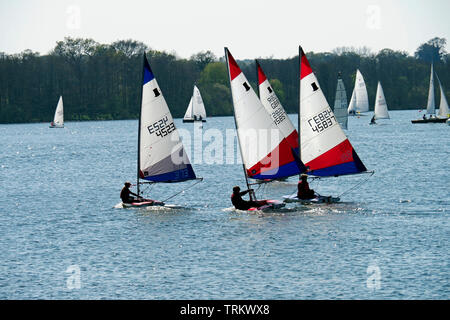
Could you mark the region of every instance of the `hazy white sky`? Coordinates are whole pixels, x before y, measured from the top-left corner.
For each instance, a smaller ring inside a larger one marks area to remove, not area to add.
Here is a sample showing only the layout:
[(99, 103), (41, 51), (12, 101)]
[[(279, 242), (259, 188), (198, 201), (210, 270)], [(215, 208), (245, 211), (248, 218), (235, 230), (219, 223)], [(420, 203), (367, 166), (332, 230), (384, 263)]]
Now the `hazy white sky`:
[(45, 54), (55, 47), (56, 41), (63, 40), (64, 36), (91, 38), (98, 42), (108, 44), (117, 40), (130, 39), (141, 41), (153, 49), (174, 52), (180, 57), (188, 58), (194, 53), (210, 50), (219, 57), (223, 55), (223, 47), (227, 46), (238, 59), (265, 57), (285, 58), (295, 56), (298, 52), (298, 45), (302, 45), (305, 51), (325, 52), (341, 46), (368, 47), (375, 51), (385, 48), (406, 51), (412, 54), (419, 45), (434, 37), (445, 37), (450, 43), (450, 0), (229, 0), (146, 0), (0, 0), (0, 52), (15, 53), (28, 49)]

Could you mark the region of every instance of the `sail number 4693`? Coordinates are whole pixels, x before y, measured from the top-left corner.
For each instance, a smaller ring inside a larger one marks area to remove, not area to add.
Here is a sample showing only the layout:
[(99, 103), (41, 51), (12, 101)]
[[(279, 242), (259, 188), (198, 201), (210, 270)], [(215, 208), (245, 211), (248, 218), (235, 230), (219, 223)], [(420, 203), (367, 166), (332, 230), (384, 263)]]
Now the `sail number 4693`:
[(330, 108), (329, 108), (324, 111), (311, 118), (307, 121), (313, 131), (319, 133), (323, 131), (337, 123), (336, 119), (332, 112)]
[(168, 122), (168, 118), (166, 115), (165, 117), (148, 126), (147, 128), (150, 134), (156, 134), (156, 136), (163, 137), (167, 136), (169, 134), (175, 130), (174, 122), (169, 123), (171, 124), (166, 123)]

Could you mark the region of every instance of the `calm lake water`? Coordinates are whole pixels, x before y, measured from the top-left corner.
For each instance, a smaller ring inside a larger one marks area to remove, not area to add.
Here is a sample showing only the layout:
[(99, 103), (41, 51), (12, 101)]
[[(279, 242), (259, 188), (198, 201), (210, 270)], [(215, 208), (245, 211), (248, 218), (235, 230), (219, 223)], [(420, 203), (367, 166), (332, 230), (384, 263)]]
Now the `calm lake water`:
[[(169, 202), (186, 208), (158, 210), (115, 209), (124, 180), (136, 181), (137, 121), (67, 122), (65, 129), (49, 129), (47, 124), (0, 125), (1, 146), (0, 179), (2, 183), (0, 226), (0, 299), (450, 299), (449, 205), (450, 171), (450, 127), (444, 124), (411, 124), (410, 120), (422, 116), (418, 111), (390, 111), (391, 119), (370, 127), (370, 116), (349, 118), (348, 137), (367, 168), (376, 172), (373, 176), (347, 193), (348, 189), (367, 179), (367, 175), (324, 179), (311, 182), (312, 188), (323, 194), (342, 195), (342, 203), (311, 206), (288, 204), (285, 210), (258, 214), (243, 213), (231, 209), (230, 195), (233, 185), (245, 186), (242, 165), (226, 156), (226, 129), (234, 129), (233, 117), (210, 118), (203, 126), (203, 134), (223, 134), (223, 140), (203, 141), (203, 161), (191, 155), (195, 172), (205, 180)], [(278, 199), (295, 191), (297, 178), (293, 177), (285, 182), (276, 182), (259, 188), (258, 197)], [(159, 184), (147, 190), (150, 197), (161, 200), (191, 184)], [(184, 124), (176, 118), (176, 126), (193, 132), (193, 124)], [(210, 152), (221, 143), (223, 147), (220, 152)], [(224, 163), (210, 163), (212, 157)]]

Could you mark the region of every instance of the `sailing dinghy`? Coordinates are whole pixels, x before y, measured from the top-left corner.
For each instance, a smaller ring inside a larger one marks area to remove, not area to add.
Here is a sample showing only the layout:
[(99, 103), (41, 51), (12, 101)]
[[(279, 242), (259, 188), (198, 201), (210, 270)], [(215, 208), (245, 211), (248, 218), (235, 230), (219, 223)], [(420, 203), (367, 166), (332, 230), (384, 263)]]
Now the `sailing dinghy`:
[(348, 106), (347, 101), (347, 97), (345, 89), (344, 83), (341, 77), (341, 75), (339, 72), (338, 77), (337, 86), (334, 107), (334, 113), (336, 118), (342, 129), (347, 129), (348, 127), (348, 114), (347, 110)]
[[(270, 83), (257, 59), (256, 61), (258, 83), (258, 91), (260, 100), (263, 105), (275, 124), (278, 128), (296, 154), (298, 153), (298, 133), (282, 105)], [(287, 177), (275, 179), (281, 181), (287, 180)], [(298, 172), (292, 172), (292, 175), (296, 175)]]
[(374, 114), (372, 120), (370, 124), (374, 124), (375, 120), (384, 119), (390, 119), (390, 118), (386, 101), (384, 94), (383, 89), (380, 82), (378, 82), (376, 95), (376, 99), (374, 109)]
[(55, 112), (54, 119), (51, 123), (49, 127), (52, 128), (64, 128), (64, 121), (63, 104), (63, 100), (61, 95), (59, 98), (59, 99)]
[(348, 115), (362, 115), (360, 114), (369, 111), (369, 106), (367, 90), (365, 82), (363, 76), (359, 70), (357, 69), (354, 89), (352, 95), (349, 105), (348, 110)]
[(429, 88), (429, 92), (427, 102), (426, 114), (431, 115), (428, 119), (424, 114), (423, 119), (413, 120), (410, 121), (414, 124), (417, 123), (442, 123), (446, 122), (449, 117), (450, 119), (450, 113), (447, 101), (439, 78), (438, 77), (438, 81), (440, 88), (440, 95), (441, 93), (440, 101), (440, 105), (439, 109), (438, 116), (436, 116), (435, 98), (434, 89), (434, 68), (432, 63), (431, 66), (431, 70)]
[[(137, 194), (141, 196), (140, 186), (144, 184), (165, 183), (175, 183), (193, 180), (202, 181), (202, 178), (197, 178), (194, 172), (181, 140), (170, 111), (159, 86), (149, 64), (145, 54), (144, 55), (140, 115), (139, 121), (138, 142), (137, 181)], [(165, 200), (161, 201), (148, 200), (144, 201), (139, 201), (129, 204), (122, 203), (123, 207), (167, 206), (172, 207), (163, 203), (181, 192), (179, 192)]]
[[(343, 175), (350, 175), (368, 172), (340, 126), (323, 93), (304, 52), (300, 46), (299, 50), (300, 68), (300, 88), (298, 132), (300, 132), (299, 138), (300, 152), (299, 157), (308, 170), (306, 174), (318, 177), (335, 177)], [(306, 200), (298, 199), (296, 195), (284, 196), (285, 202), (318, 203), (327, 203), (340, 201), (340, 197), (335, 197), (316, 195), (314, 199)]]
[(205, 108), (202, 97), (199, 90), (196, 85), (194, 85), (193, 94), (191, 97), (189, 104), (183, 119), (183, 122), (192, 122), (199, 121), (206, 122), (206, 113)]
[[(282, 121), (277, 125), (274, 120), (271, 113), (269, 113), (250, 85), (248, 81), (235, 60), (227, 48), (225, 48), (225, 53), (232, 96), (235, 123), (236, 127), (243, 166), (244, 176), (246, 180), (247, 188), (251, 190), (251, 185), (247, 179), (250, 178), (261, 180), (271, 180), (278, 179), (300, 174), (305, 169), (298, 157), (294, 141), (289, 142), (295, 135), (295, 130), (292, 132), (288, 130), (284, 132), (280, 128)], [(249, 210), (274, 209), (283, 207), (284, 203), (274, 200), (269, 200), (265, 207), (255, 208)], [(250, 199), (255, 202), (256, 198), (254, 192), (250, 192)], [(261, 91), (268, 91), (268, 86)]]

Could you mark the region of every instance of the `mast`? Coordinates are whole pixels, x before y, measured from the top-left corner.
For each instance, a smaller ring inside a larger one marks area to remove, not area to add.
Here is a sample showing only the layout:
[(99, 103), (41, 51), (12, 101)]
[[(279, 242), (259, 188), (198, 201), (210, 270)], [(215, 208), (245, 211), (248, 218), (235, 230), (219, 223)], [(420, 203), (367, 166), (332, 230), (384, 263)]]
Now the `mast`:
[[(298, 151), (299, 149), (298, 153), (299, 159), (301, 162), (301, 62), (303, 50), (301, 46), (299, 46), (299, 93), (299, 98), (298, 117)], [(299, 174), (299, 180), (301, 175), (302, 174)]]
[(137, 194), (140, 195), (140, 147), (141, 125), (142, 105), (143, 86), (144, 80), (145, 65), (146, 55), (144, 50), (143, 59), (142, 69), (141, 84), (141, 88), (140, 101), (139, 112), (138, 131), (138, 135), (137, 156)]
[[(239, 137), (239, 133), (237, 135), (241, 157), (245, 180), (246, 181), (247, 189), (248, 190), (250, 189), (250, 185), (248, 179), (247, 173), (244, 162), (242, 148)], [(231, 88), (231, 77), (229, 68), (228, 53), (228, 49), (229, 48), (225, 47), (225, 54), (227, 69), (229, 77), (230, 85)], [(251, 191), (250, 190), (249, 195), (251, 201), (255, 201), (256, 199), (255, 193)], [(235, 111), (234, 108), (234, 104), (233, 106), (233, 113), (236, 130), (238, 130), (238, 128)], [(231, 93), (233, 97), (233, 90), (231, 90)]]
[(192, 97), (192, 102), (191, 115), (191, 119), (194, 119), (195, 121), (194, 116), (194, 111), (195, 95), (195, 83), (194, 85)]

